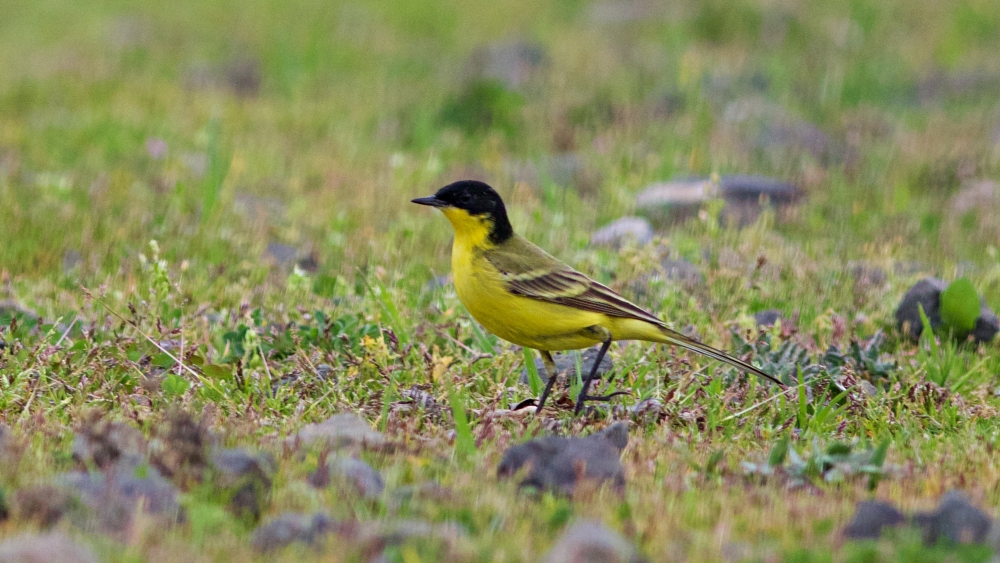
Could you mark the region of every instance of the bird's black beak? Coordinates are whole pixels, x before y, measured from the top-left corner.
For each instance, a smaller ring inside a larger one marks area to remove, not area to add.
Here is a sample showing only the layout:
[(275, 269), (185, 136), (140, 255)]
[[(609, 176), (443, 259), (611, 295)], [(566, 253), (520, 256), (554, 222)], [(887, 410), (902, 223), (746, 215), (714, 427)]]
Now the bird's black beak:
[(413, 198), (412, 203), (434, 207), (440, 208), (449, 206), (449, 204), (433, 195), (414, 199)]

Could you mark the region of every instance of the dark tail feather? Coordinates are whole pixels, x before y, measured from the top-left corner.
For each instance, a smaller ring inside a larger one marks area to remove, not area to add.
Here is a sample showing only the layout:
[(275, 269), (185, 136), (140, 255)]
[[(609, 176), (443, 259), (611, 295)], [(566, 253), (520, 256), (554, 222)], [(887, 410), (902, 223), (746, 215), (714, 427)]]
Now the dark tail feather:
[(734, 357), (724, 352), (690, 338), (670, 329), (663, 327), (659, 327), (665, 343), (670, 343), (728, 364), (745, 372), (750, 373), (769, 380), (777, 384), (782, 387), (785, 385), (775, 377), (744, 361)]

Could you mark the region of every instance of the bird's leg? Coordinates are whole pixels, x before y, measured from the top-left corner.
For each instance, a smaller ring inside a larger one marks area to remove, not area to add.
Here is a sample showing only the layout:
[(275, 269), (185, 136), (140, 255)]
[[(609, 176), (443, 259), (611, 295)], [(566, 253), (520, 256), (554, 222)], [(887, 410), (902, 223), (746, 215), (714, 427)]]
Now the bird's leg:
[(591, 397), (586, 394), (591, 383), (595, 377), (600, 364), (608, 350), (612, 341), (612, 336), (609, 330), (596, 325), (588, 329), (600, 336), (603, 343), (597, 356), (587, 377), (583, 382), (582, 388), (576, 402), (575, 415), (580, 413), (586, 400), (607, 400), (614, 396), (614, 394), (604, 397)]
[(551, 390), (558, 376), (558, 369), (549, 351), (539, 350), (540, 355), (542, 359), (548, 376), (548, 380), (546, 385), (536, 407), (535, 416), (540, 413)]

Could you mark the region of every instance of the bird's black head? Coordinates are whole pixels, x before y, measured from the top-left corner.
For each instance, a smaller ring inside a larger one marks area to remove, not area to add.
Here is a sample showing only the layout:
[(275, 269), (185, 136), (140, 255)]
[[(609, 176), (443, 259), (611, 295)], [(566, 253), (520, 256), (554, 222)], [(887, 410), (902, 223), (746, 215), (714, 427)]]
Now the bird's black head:
[(489, 237), (490, 241), (496, 244), (504, 241), (513, 236), (513, 230), (508, 219), (504, 203), (499, 195), (492, 187), (485, 183), (473, 180), (462, 180), (445, 186), (440, 189), (432, 196), (414, 199), (413, 203), (441, 208), (447, 213), (447, 209), (455, 209), (464, 211), (470, 216), (487, 220), (491, 223)]

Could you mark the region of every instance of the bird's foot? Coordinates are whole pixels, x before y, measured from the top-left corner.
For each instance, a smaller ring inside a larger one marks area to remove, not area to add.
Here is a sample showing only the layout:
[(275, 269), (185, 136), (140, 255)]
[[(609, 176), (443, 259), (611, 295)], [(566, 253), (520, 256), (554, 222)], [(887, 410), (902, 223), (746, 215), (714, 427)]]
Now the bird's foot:
[(607, 395), (598, 396), (592, 395), (586, 395), (582, 394), (577, 398), (575, 410), (575, 414), (579, 414), (582, 410), (586, 402), (589, 401), (608, 402), (616, 396), (629, 395), (629, 393), (625, 391), (617, 391), (619, 392), (614, 392)]

